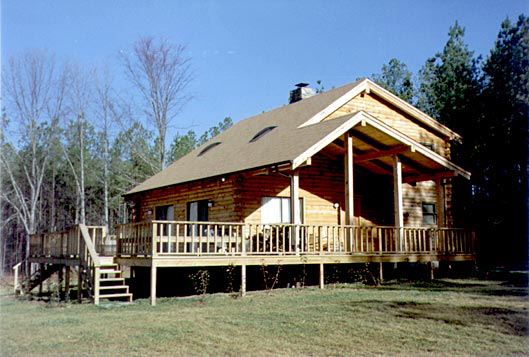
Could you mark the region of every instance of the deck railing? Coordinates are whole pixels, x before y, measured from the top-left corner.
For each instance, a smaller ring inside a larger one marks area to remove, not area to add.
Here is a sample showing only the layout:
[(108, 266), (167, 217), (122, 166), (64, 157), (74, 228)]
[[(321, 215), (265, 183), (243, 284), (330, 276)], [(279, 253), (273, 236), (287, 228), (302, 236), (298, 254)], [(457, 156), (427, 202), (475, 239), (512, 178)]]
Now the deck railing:
[[(35, 234), (30, 236), (30, 256), (36, 256), (65, 257), (78, 257), (83, 254), (86, 247), (83, 241), (79, 225), (74, 225), (66, 230), (58, 232), (45, 233)], [(89, 237), (94, 248), (98, 255), (114, 255), (116, 252), (115, 245), (116, 247), (115, 237), (107, 235), (106, 227), (102, 226), (85, 226)]]
[(122, 256), (189, 255), (197, 256), (218, 255), (282, 255), (363, 254), (474, 254), (474, 233), (469, 230), (453, 228), (421, 227), (361, 226), (273, 224), (256, 224), (212, 222), (154, 221), (126, 224), (118, 226), (116, 236), (117, 243), (116, 254)]

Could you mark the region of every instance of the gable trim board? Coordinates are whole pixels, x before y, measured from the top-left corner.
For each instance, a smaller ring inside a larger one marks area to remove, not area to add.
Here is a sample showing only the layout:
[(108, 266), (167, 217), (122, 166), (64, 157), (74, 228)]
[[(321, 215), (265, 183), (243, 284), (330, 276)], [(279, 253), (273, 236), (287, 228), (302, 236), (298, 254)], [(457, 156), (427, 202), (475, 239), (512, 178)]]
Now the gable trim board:
[(366, 78), (360, 82), (349, 91), (300, 126), (305, 126), (315, 124), (322, 121), (345, 104), (357, 96), (364, 92), (375, 94), (391, 104), (402, 110), (413, 117), (451, 140), (462, 140), (461, 136), (447, 127), (437, 121), (431, 117), (382, 87), (379, 85)]

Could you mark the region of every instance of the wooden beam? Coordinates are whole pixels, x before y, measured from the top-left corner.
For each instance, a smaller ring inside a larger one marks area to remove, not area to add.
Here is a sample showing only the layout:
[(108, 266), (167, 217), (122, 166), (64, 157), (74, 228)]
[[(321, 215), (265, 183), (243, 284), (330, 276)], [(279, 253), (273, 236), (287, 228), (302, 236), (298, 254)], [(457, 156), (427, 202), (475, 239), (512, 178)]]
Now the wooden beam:
[(425, 181), (433, 180), (434, 181), (438, 179), (454, 177), (457, 176), (457, 173), (453, 171), (437, 171), (439, 172), (427, 173), (429, 174), (416, 175), (408, 176), (403, 178), (403, 183), (411, 183)]
[(388, 149), (384, 150), (378, 150), (374, 151), (364, 154), (355, 156), (354, 159), (355, 163), (361, 163), (366, 161), (370, 161), (376, 159), (390, 156), (401, 153), (406, 152), (413, 149), (411, 146), (404, 144), (402, 145), (397, 145)]
[(349, 132), (346, 132), (344, 136), (344, 144), (345, 154), (344, 160), (345, 198), (345, 215), (346, 213), (345, 222), (346, 225), (352, 225), (354, 218), (354, 205), (353, 200), (354, 196), (353, 179), (353, 139)]
[[(389, 150), (391, 147), (378, 141), (371, 138), (363, 133), (358, 131), (354, 131), (353, 136), (357, 139), (374, 148), (382, 151)], [(431, 170), (411, 160), (401, 157), (400, 159), (403, 164), (419, 173), (428, 172)]]

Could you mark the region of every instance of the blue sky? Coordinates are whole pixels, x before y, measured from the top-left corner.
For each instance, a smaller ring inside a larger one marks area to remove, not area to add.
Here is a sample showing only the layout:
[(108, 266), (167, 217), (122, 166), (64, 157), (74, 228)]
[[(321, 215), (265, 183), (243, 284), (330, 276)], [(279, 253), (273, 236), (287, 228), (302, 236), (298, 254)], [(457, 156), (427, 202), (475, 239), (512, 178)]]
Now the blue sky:
[(187, 44), (195, 78), (188, 90), (194, 97), (178, 117), (177, 127), (195, 129), (199, 133), (229, 115), (236, 121), (286, 103), (293, 84), (303, 81), (314, 84), (319, 79), (327, 89), (344, 84), (379, 71), (381, 66), (393, 57), (403, 60), (415, 73), (425, 60), (444, 47), (449, 26), (457, 21), (466, 28), (466, 41), (477, 54), (486, 55), (492, 46), (502, 20), (507, 16), (514, 20), (521, 13), (529, 14), (528, 0), (462, 1), (451, 0), (423, 1), (277, 1), (152, 1), (142, 0), (41, 1), (1, 0), (2, 61), (27, 49), (48, 49), (59, 58), (94, 66), (107, 65), (114, 74), (120, 91), (130, 91), (128, 84), (121, 80), (123, 73), (117, 60), (119, 50), (128, 50), (135, 39), (143, 35), (162, 36), (172, 42)]

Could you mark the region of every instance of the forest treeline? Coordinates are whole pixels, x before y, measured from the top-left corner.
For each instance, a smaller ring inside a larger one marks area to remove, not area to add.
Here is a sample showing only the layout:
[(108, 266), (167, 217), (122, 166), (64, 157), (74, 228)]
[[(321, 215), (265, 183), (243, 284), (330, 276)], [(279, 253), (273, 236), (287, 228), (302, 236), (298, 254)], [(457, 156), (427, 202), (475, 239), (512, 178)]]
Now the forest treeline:
[[(48, 51), (30, 51), (11, 58), (2, 68), (2, 113), (0, 125), (0, 238), (0, 255), (2, 272), (24, 258), (29, 248), (27, 237), (34, 232), (61, 230), (75, 223), (105, 225), (112, 229), (123, 217), (123, 193), (232, 125), (232, 118), (225, 118), (202, 134), (185, 128), (189, 123), (181, 113), (191, 96), (187, 85), (194, 79), (185, 47), (147, 36), (136, 41), (128, 52), (120, 52), (121, 72), (130, 84), (131, 93), (116, 90), (116, 80), (103, 68), (95, 69), (56, 60)], [(452, 146), (453, 160), (472, 172), (472, 181), (454, 180), (457, 225), (475, 227), (479, 237), (482, 262), (491, 264), (527, 261), (529, 73), (529, 20), (521, 15), (516, 22), (504, 21), (491, 51), (485, 58), (475, 55), (464, 42), (464, 29), (457, 23), (449, 29), (448, 40), (440, 52), (427, 59), (420, 71), (414, 75), (398, 58), (390, 60), (373, 79), (462, 135), (463, 141)], [(174, 138), (166, 137), (176, 131)]]
[(473, 228), (477, 232), (479, 247), (479, 261), (486, 266), (501, 264), (508, 265), (527, 265), (529, 201), (528, 197), (529, 111), (529, 21), (527, 16), (521, 15), (515, 23), (505, 19), (502, 24), (493, 47), (485, 57), (476, 56), (464, 41), (464, 28), (457, 23), (449, 29), (447, 42), (440, 51), (427, 60), (418, 73), (413, 74), (403, 62), (393, 59), (383, 66), (381, 73), (373, 75), (374, 80), (458, 133), (463, 137), (462, 142), (454, 142), (451, 147), (452, 160), (470, 172), (472, 176), (470, 181), (458, 178), (453, 180), (453, 202), (456, 226)]

